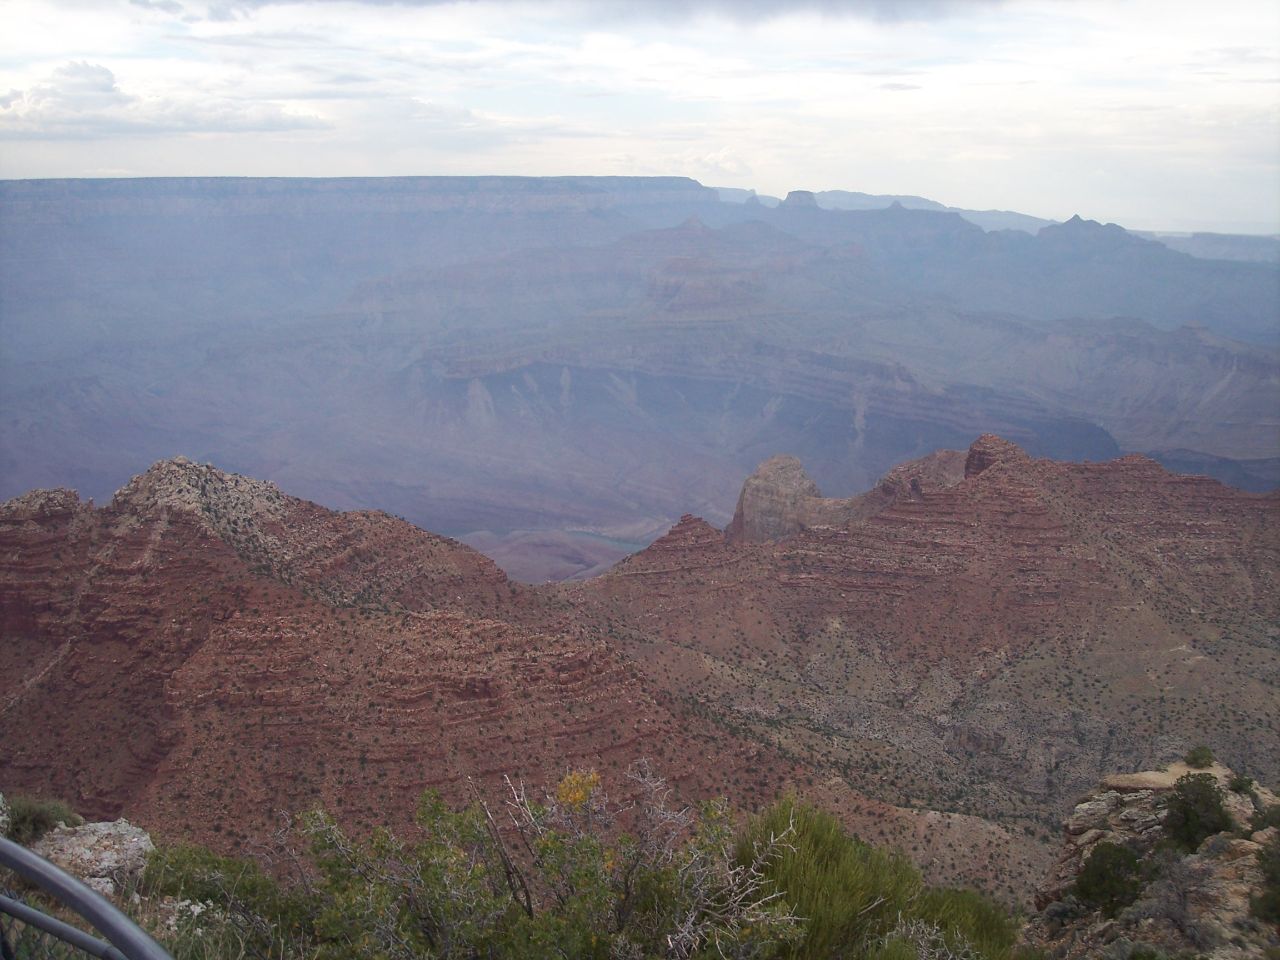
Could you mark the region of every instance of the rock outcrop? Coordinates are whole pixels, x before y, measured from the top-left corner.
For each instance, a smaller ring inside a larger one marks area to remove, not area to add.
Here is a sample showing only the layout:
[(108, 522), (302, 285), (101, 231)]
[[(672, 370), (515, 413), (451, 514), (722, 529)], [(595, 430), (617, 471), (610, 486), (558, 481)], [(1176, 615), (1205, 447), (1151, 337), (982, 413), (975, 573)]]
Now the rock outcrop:
[(1142, 855), (1149, 854), (1164, 837), (1165, 801), (1179, 778), (1187, 774), (1210, 773), (1222, 790), (1224, 806), (1236, 824), (1247, 825), (1256, 811), (1277, 802), (1277, 797), (1266, 788), (1255, 786), (1247, 794), (1227, 790), (1233, 771), (1218, 763), (1205, 770), (1191, 769), (1184, 763), (1172, 763), (1163, 770), (1110, 776), (1103, 779), (1099, 788), (1080, 801), (1063, 824), (1063, 845), (1052, 869), (1035, 896), (1039, 909), (1066, 896), (1093, 850), (1102, 842), (1118, 843)]
[(123, 819), (112, 822), (92, 822), (73, 827), (60, 825), (31, 845), (33, 851), (81, 880), (88, 886), (105, 896), (113, 896), (133, 888), (141, 878), (149, 855), (155, 848), (149, 833)]
[(819, 209), (815, 194), (808, 190), (791, 190), (782, 202), (782, 209)]
[(851, 498), (824, 498), (797, 458), (787, 455), (778, 455), (764, 461), (744, 483), (733, 518), (726, 530), (728, 542), (763, 542), (783, 539), (807, 529), (822, 527), (841, 527), (855, 520), (866, 520), (899, 501), (920, 499), (925, 493), (945, 489), (964, 479), (965, 454), (955, 451), (939, 451), (926, 457), (900, 464), (884, 475), (871, 491)]
[(977, 475), (994, 465), (999, 463), (1024, 461), (1030, 458), (1019, 445), (1003, 438), (990, 434), (984, 434), (971, 445), (964, 466), (964, 477), (969, 478)]
[(746, 541), (777, 540), (812, 525), (823, 502), (819, 488), (807, 474), (797, 458), (787, 455), (778, 455), (764, 461), (744, 483), (733, 519), (727, 530), (729, 540)]
[[(1277, 803), (1276, 795), (1259, 786), (1238, 793), (1227, 789), (1233, 772), (1219, 764), (1206, 771), (1190, 770), (1184, 764), (1172, 764), (1164, 770), (1106, 777), (1097, 789), (1082, 799), (1063, 824), (1063, 847), (1036, 896), (1037, 913), (1031, 917), (1023, 937), (1056, 960), (1102, 957), (1124, 960), (1141, 946), (1176, 955), (1186, 952), (1216, 960), (1240, 960), (1271, 955), (1266, 951), (1280, 948), (1280, 930), (1251, 916), (1250, 898), (1262, 890), (1264, 880), (1257, 853), (1279, 833), (1275, 827), (1250, 832), (1250, 822), (1256, 812)], [(1239, 833), (1226, 832), (1207, 837), (1194, 852), (1178, 851), (1164, 830), (1169, 796), (1180, 776), (1202, 772), (1212, 774)], [(1110, 917), (1076, 896), (1076, 884), (1091, 854), (1104, 842), (1131, 852), (1139, 861), (1131, 900)]]

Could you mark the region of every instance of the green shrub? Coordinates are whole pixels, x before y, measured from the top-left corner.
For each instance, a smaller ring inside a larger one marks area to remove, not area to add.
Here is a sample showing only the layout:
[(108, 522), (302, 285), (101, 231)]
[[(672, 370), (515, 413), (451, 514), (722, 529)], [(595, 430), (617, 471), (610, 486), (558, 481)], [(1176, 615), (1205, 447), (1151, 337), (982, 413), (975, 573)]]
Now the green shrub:
[(10, 823), (7, 833), (8, 838), (22, 845), (30, 845), (61, 823), (71, 826), (78, 826), (85, 821), (64, 802), (59, 800), (40, 799), (13, 794), (8, 800), (10, 811)]
[(1280, 924), (1280, 888), (1266, 888), (1261, 892), (1251, 897), (1250, 906), (1252, 915), (1265, 922)]
[(1184, 759), (1186, 765), (1195, 769), (1204, 769), (1210, 767), (1214, 762), (1214, 756), (1210, 748), (1202, 744), (1194, 747), (1187, 753)]
[(799, 960), (824, 960), (831, 957), (874, 957), (880, 960), (916, 955), (939, 937), (958, 953), (966, 952), (997, 960), (1009, 957), (1017, 932), (1008, 912), (981, 895), (969, 890), (925, 888), (917, 869), (905, 857), (870, 846), (848, 835), (833, 815), (785, 798), (754, 820), (739, 841), (740, 858), (752, 844), (792, 828), (785, 850), (766, 868), (766, 875), (795, 914), (806, 919), (801, 940), (783, 948), (782, 956)]
[(515, 836), (501, 834), (492, 812), (479, 801), (458, 811), (450, 808), (436, 793), (425, 794), (419, 806), (417, 839), (412, 844), (381, 829), (365, 842), (347, 836), (331, 818), (318, 813), (303, 819), (319, 877), (315, 887), (324, 902), (315, 925), (322, 947), (314, 957), (441, 957), (534, 960), (568, 957), (603, 960), (616, 956), (771, 957), (794, 936), (799, 924), (761, 880), (763, 868), (782, 847), (769, 841), (754, 847), (740, 870), (728, 807), (722, 802), (703, 804), (697, 812), (667, 807), (668, 787), (642, 767), (629, 775), (643, 796), (628, 809), (638, 829), (628, 834), (609, 829), (620, 809), (609, 804), (595, 772), (571, 772), (540, 802), (519, 791), (503, 811)]
[(916, 945), (905, 939), (895, 937), (874, 948), (867, 956), (869, 960), (917, 960), (920, 954)]
[(1223, 805), (1223, 795), (1212, 774), (1188, 774), (1178, 779), (1167, 801), (1167, 811), (1164, 827), (1167, 836), (1186, 850), (1193, 851), (1209, 836), (1232, 829), (1234, 824)]
[(1233, 774), (1228, 783), (1228, 788), (1231, 792), (1239, 794), (1247, 794), (1252, 791), (1255, 783), (1253, 778), (1242, 774)]
[(787, 798), (776, 803), (751, 823), (738, 845), (741, 861), (754, 844), (793, 828), (795, 833), (787, 839), (790, 847), (772, 863), (765, 874), (796, 914), (806, 919), (803, 939), (784, 955), (794, 958), (824, 958), (848, 954), (854, 946), (861, 948), (889, 932), (901, 910), (920, 894), (923, 885), (917, 869), (902, 856), (871, 847), (849, 836), (839, 822), (828, 813)]
[(1093, 908), (1101, 910), (1106, 917), (1114, 917), (1119, 910), (1136, 900), (1142, 888), (1138, 858), (1127, 848), (1104, 840), (1096, 845), (1086, 861), (1075, 883), (1073, 892), (1079, 900)]
[(504, 833), (482, 801), (455, 810), (433, 793), (422, 796), (414, 833), (400, 838), (382, 829), (365, 838), (351, 837), (323, 812), (302, 817), (294, 851), (307, 882), (292, 887), (278, 882), (254, 864), (194, 847), (164, 847), (151, 856), (141, 892), (213, 905), (166, 938), (176, 960), (398, 960), (415, 957), (503, 960), (608, 960), (619, 957), (761, 960), (786, 957), (915, 960), (922, 956), (1014, 960), (1015, 926), (1005, 910), (973, 891), (926, 888), (916, 868), (900, 854), (875, 849), (850, 836), (830, 814), (784, 799), (734, 834), (732, 816), (723, 801), (697, 809), (667, 807), (667, 787), (642, 770), (632, 778), (643, 795), (628, 805), (632, 833), (613, 830), (619, 808), (608, 806), (595, 773), (570, 773), (539, 802), (519, 791), (505, 809), (513, 835)]
[(961, 938), (984, 956), (993, 958), (1009, 956), (1017, 937), (1018, 929), (1007, 910), (984, 895), (970, 889), (944, 888), (929, 888), (919, 898), (915, 911), (924, 919)]
[[(220, 856), (205, 848), (191, 845), (159, 847), (149, 858), (141, 883), (141, 892), (152, 897), (166, 897), (216, 905), (217, 918), (205, 920), (226, 929), (219, 932), (235, 934), (234, 941), (258, 954), (285, 955), (288, 946), (297, 949), (314, 938), (314, 921), (317, 910), (316, 902), (300, 889), (287, 889), (265, 873), (254, 861)], [(197, 929), (180, 931), (180, 940), (193, 939), (196, 945), (211, 932), (200, 928), (205, 924), (196, 924)]]
[(1255, 812), (1250, 822), (1250, 826), (1253, 831), (1258, 831), (1273, 827), (1280, 827), (1280, 802)]
[(1263, 890), (1251, 899), (1251, 911), (1255, 917), (1270, 923), (1280, 923), (1280, 835), (1276, 835), (1258, 851), (1257, 858), (1263, 874)]

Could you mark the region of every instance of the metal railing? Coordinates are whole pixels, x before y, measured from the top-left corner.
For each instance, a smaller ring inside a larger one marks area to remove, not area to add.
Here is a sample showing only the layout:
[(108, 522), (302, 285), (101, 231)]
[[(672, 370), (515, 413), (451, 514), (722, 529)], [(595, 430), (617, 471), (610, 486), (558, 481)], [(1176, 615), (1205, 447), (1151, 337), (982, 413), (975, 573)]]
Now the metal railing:
[(0, 867), (5, 867), (85, 921), (103, 940), (53, 917), (11, 896), (0, 895), (0, 960), (22, 960), (26, 958), (70, 958), (85, 955), (106, 960), (173, 960), (165, 950), (104, 897), (48, 861), (10, 840), (0, 837)]

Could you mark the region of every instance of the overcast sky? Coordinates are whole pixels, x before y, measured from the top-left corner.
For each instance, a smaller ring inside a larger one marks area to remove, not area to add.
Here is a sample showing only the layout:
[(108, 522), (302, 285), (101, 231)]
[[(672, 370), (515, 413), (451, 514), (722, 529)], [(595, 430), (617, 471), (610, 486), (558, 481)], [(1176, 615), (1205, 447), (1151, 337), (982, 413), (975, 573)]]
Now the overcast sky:
[(0, 0), (0, 177), (179, 175), (682, 174), (711, 185), (751, 187), (779, 196), (795, 188), (919, 194), (957, 206), (1012, 209), (1062, 220), (1075, 213), (1136, 228), (1280, 232), (1280, 3), (1263, 2), (906, 0), (655, 0), (415, 1)]

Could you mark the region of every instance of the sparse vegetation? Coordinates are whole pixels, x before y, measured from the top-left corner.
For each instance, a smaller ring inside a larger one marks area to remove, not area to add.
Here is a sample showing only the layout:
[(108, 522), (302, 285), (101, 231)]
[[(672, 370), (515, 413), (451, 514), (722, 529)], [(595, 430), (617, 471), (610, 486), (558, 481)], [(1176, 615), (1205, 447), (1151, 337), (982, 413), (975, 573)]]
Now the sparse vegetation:
[(1167, 813), (1164, 826), (1166, 834), (1174, 843), (1186, 850), (1193, 851), (1209, 836), (1232, 829), (1234, 824), (1223, 805), (1223, 795), (1212, 774), (1184, 774), (1175, 784), (1167, 801)]
[(1194, 747), (1187, 753), (1184, 759), (1185, 764), (1194, 769), (1206, 769), (1213, 764), (1215, 759), (1212, 750), (1208, 747), (1202, 744)]
[(364, 841), (353, 838), (324, 813), (309, 814), (297, 826), (302, 884), (280, 884), (251, 864), (185, 846), (157, 852), (144, 877), (143, 891), (211, 905), (182, 915), (169, 943), (177, 960), (254, 956), (283, 960), (454, 958), (643, 958), (958, 957), (1012, 960), (1016, 926), (1002, 908), (972, 891), (927, 888), (910, 862), (850, 837), (829, 814), (783, 799), (737, 833), (723, 801), (693, 809), (671, 806), (667, 785), (642, 767), (630, 773), (640, 800), (625, 808), (628, 830), (619, 829), (620, 807), (610, 804), (594, 772), (572, 773), (537, 801), (515, 786), (501, 809), (477, 800), (463, 809), (451, 809), (434, 793), (423, 795), (413, 840), (380, 830)]
[(1280, 924), (1280, 834), (1276, 834), (1258, 851), (1257, 858), (1263, 874), (1263, 890), (1251, 899), (1251, 911), (1255, 917), (1267, 922)]
[[(303, 891), (289, 891), (250, 860), (223, 857), (199, 846), (182, 845), (158, 848), (152, 855), (142, 878), (141, 891), (152, 897), (171, 897), (178, 901), (217, 905), (213, 912), (202, 911), (177, 917), (178, 947), (190, 940), (189, 949), (205, 948), (212, 927), (217, 927), (214, 940), (236, 948), (235, 956), (242, 952), (264, 956), (282, 956), (312, 942), (315, 936), (311, 905)], [(187, 954), (202, 957), (207, 953)]]
[(83, 820), (68, 804), (60, 800), (35, 798), (16, 794), (7, 797), (10, 811), (10, 824), (6, 835), (9, 839), (24, 845), (30, 845), (61, 823), (71, 826), (83, 824)]
[(1073, 891), (1078, 899), (1089, 906), (1101, 910), (1105, 917), (1114, 917), (1118, 911), (1136, 900), (1142, 887), (1138, 858), (1134, 853), (1119, 844), (1103, 841), (1095, 846), (1085, 863), (1076, 881)]
[(1248, 794), (1252, 792), (1254, 787), (1254, 782), (1253, 778), (1242, 774), (1233, 774), (1228, 783), (1228, 788), (1231, 792), (1239, 794)]
[(1280, 803), (1276, 803), (1255, 812), (1250, 822), (1250, 826), (1253, 831), (1258, 831), (1273, 827), (1280, 827)]

